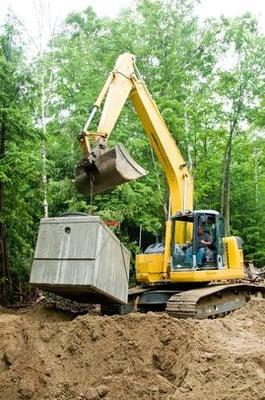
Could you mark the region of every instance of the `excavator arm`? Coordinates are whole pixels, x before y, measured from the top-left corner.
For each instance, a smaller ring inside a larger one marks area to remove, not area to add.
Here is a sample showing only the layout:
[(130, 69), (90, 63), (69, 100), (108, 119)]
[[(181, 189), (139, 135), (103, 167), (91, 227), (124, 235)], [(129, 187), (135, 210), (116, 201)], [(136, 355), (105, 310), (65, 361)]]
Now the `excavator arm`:
[[(114, 70), (108, 78), (93, 108), (92, 113), (85, 126), (82, 135), (81, 143), (84, 153), (84, 158), (78, 165), (76, 169), (76, 185), (79, 192), (88, 195), (110, 189), (118, 185), (143, 176), (147, 173), (133, 160), (121, 144), (116, 145), (114, 149), (108, 149), (107, 142), (124, 105), (128, 97), (132, 102), (137, 114), (143, 126), (152, 147), (163, 168), (169, 188), (170, 200), (169, 215), (173, 215), (180, 211), (193, 209), (193, 182), (185, 162), (156, 105), (135, 66), (135, 58), (132, 54), (124, 53), (118, 57)], [(162, 264), (161, 276), (166, 280), (169, 275), (169, 262), (171, 255), (172, 221), (170, 217), (166, 223), (165, 236), (165, 247)], [(175, 235), (174, 242), (183, 243), (192, 238), (192, 226), (180, 221), (175, 223), (174, 229)], [(100, 106), (105, 98), (105, 101), (96, 133), (87, 130), (94, 114)]]
[(155, 153), (163, 168), (169, 186), (172, 214), (182, 210), (192, 210), (193, 204), (193, 183), (185, 162), (156, 105), (138, 72), (135, 63), (135, 57), (131, 54), (125, 53), (118, 57), (115, 67), (106, 82), (93, 108), (92, 117), (105, 99), (104, 105), (96, 133), (87, 130), (92, 118), (90, 117), (83, 130), (81, 144), (84, 154), (84, 158), (77, 168), (76, 173), (76, 182), (78, 190), (84, 194), (97, 193), (145, 175), (145, 171), (133, 161), (121, 144), (110, 151), (107, 146), (107, 141), (118, 119), (126, 100), (130, 98)]

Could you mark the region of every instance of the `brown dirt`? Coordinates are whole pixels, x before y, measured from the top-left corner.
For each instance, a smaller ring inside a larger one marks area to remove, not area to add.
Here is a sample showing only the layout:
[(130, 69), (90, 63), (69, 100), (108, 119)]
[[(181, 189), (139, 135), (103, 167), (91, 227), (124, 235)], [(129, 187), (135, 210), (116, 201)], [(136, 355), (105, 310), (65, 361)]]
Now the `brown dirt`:
[(125, 316), (104, 317), (93, 315), (88, 315), (72, 319), (64, 314), (47, 310), (41, 304), (29, 310), (13, 312), (0, 308), (0, 400), (54, 400), (111, 400), (128, 399), (173, 400), (222, 399), (245, 400), (250, 399), (265, 400), (265, 300), (252, 300), (243, 308), (222, 319), (198, 321), (173, 319), (164, 314), (132, 314)]

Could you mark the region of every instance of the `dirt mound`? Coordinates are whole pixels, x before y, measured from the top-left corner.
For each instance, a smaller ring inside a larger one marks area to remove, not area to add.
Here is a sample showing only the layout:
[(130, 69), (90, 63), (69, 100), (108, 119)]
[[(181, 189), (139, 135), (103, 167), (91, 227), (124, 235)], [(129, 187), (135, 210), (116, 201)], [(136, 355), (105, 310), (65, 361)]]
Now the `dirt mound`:
[(177, 390), (172, 398), (180, 400), (185, 399), (195, 400), (204, 399), (232, 399), (237, 400), (264, 399), (265, 385), (265, 300), (252, 300), (246, 306), (239, 310), (222, 319), (198, 321), (194, 330), (193, 340), (190, 355), (192, 361), (189, 366), (189, 370), (184, 383)]
[(0, 308), (0, 329), (1, 333), (0, 354), (0, 400), (27, 399), (36, 400), (48, 399), (53, 400), (86, 400), (151, 399), (155, 400), (210, 399), (264, 399), (265, 383), (265, 300), (250, 301), (247, 306), (223, 319), (198, 321), (173, 319), (164, 314), (132, 314), (125, 316), (105, 317), (90, 315), (75, 318), (48, 310), (41, 306), (22, 312), (10, 312)]

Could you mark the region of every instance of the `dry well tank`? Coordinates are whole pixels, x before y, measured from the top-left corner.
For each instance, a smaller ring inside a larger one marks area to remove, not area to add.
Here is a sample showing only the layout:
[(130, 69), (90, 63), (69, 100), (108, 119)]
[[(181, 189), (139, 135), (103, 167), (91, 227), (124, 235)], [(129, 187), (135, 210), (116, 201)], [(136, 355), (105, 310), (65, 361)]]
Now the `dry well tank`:
[(98, 216), (67, 216), (67, 217), (45, 218), (41, 220), (33, 264), (30, 277), (31, 286), (52, 292), (66, 297), (78, 299), (86, 302), (101, 303), (108, 301), (127, 303), (130, 253)]

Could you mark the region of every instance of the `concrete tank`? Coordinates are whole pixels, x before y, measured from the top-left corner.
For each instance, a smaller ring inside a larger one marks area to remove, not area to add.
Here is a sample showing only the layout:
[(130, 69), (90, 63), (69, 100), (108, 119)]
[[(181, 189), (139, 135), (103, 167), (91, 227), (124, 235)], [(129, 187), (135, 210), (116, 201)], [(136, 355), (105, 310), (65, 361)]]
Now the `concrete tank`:
[(45, 218), (41, 219), (35, 254), (30, 277), (30, 285), (63, 296), (81, 301), (96, 303), (112, 302), (127, 303), (130, 256), (130, 252), (125, 248), (114, 234), (98, 216), (68, 216), (67, 217)]

